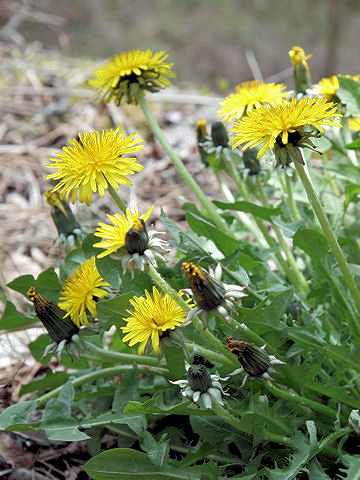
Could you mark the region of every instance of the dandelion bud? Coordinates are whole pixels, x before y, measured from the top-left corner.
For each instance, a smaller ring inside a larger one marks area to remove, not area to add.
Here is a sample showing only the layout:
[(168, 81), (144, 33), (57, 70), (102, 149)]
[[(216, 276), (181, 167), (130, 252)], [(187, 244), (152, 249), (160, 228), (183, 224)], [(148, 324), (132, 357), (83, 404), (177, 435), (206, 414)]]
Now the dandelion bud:
[(142, 256), (148, 247), (148, 242), (149, 238), (144, 220), (140, 219), (134, 225), (126, 234), (125, 239), (125, 247), (127, 251), (130, 255), (137, 253)]
[(214, 146), (228, 147), (229, 145), (229, 139), (228, 134), (226, 128), (222, 122), (218, 121), (212, 124), (211, 131), (211, 136)]
[(69, 317), (63, 318), (64, 313), (55, 303), (38, 293), (34, 287), (31, 287), (27, 293), (28, 296), (34, 305), (36, 315), (43, 324), (49, 335), (52, 341), (58, 344), (64, 340), (68, 342), (71, 340), (72, 336), (78, 333), (79, 329)]
[(271, 365), (271, 359), (264, 349), (240, 339), (230, 337), (226, 338), (227, 345), (226, 349), (236, 355), (245, 372), (252, 377), (260, 377), (267, 372)]
[(68, 236), (73, 235), (78, 236), (81, 232), (81, 228), (67, 202), (63, 201), (60, 197), (59, 193), (52, 190), (50, 190), (44, 193), (47, 202), (51, 208), (51, 215), (59, 235), (64, 235), (66, 239)]
[(289, 54), (294, 70), (295, 88), (297, 93), (305, 93), (307, 89), (312, 87), (310, 71), (306, 60), (312, 57), (312, 55), (305, 55), (304, 51), (301, 47), (295, 46), (289, 51)]
[(195, 127), (195, 130), (197, 139), (197, 143), (199, 151), (201, 157), (201, 161), (205, 166), (209, 166), (208, 155), (208, 154), (204, 146), (204, 141), (205, 143), (208, 139), (207, 128), (207, 124), (206, 120), (202, 119), (199, 119)]
[(190, 262), (184, 262), (182, 265), (182, 269), (185, 275), (190, 281), (190, 287), (197, 304), (205, 311), (209, 311), (214, 309), (223, 303), (226, 291), (222, 283), (211, 276), (207, 274), (207, 272), (201, 268)]
[(211, 386), (212, 382), (211, 376), (209, 372), (204, 365), (193, 365), (188, 368), (187, 377), (189, 384), (193, 391), (199, 391), (202, 393), (207, 392)]
[(249, 170), (249, 174), (252, 175), (256, 175), (260, 172), (260, 168), (261, 169), (259, 160), (257, 158), (258, 149), (254, 148), (250, 149), (248, 149), (243, 152), (243, 160), (245, 167)]

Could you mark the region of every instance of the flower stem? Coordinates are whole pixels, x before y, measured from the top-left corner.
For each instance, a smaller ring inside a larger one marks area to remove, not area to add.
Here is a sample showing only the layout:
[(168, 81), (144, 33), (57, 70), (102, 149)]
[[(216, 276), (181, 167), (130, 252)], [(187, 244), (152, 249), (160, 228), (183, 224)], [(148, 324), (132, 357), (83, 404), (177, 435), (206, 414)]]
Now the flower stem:
[[(316, 215), (324, 233), (328, 240), (331, 249), (337, 261), (344, 278), (344, 283), (348, 288), (355, 303), (358, 311), (360, 314), (360, 293), (358, 288), (352, 275), (342, 250), (333, 232), (328, 219), (324, 211), (320, 201), (315, 191), (311, 181), (304, 168), (300, 163), (294, 160), (295, 167), (303, 184), (305, 190), (310, 203)], [(351, 317), (351, 325), (349, 325), (356, 334), (360, 336), (360, 326), (358, 321), (355, 323)]]
[[(260, 235), (259, 238), (259, 231), (244, 212), (239, 212), (235, 211), (234, 214), (239, 221), (242, 222), (246, 229), (253, 234), (255, 238), (257, 238), (261, 246), (266, 246), (266, 242), (264, 242)], [(231, 203), (235, 202), (235, 199), (232, 193), (227, 184), (223, 178), (220, 172), (214, 171), (215, 175), (217, 179), (219, 186), (226, 200)]]
[[(92, 382), (98, 379), (116, 375), (127, 372), (133, 368), (132, 365), (123, 365), (100, 369), (86, 374), (71, 381), (72, 385), (76, 387), (80, 386), (86, 383)], [(50, 399), (55, 397), (59, 394), (63, 387), (62, 385), (36, 399), (39, 407), (44, 405)], [(159, 372), (152, 371), (146, 368), (145, 369), (141, 369), (141, 373), (154, 374), (158, 374)]]
[[(240, 431), (248, 434), (249, 432), (245, 430), (240, 420), (238, 419), (228, 412), (229, 411), (219, 404), (212, 398), (212, 409), (216, 415), (224, 420), (228, 423), (233, 427)], [(264, 437), (266, 440), (274, 442), (288, 446), (292, 446), (292, 442), (291, 439), (285, 436), (266, 431), (264, 431)]]
[(88, 350), (94, 352), (98, 355), (104, 358), (113, 360), (117, 362), (122, 362), (122, 363), (126, 362), (131, 364), (136, 363), (141, 365), (145, 365), (159, 367), (159, 361), (157, 357), (137, 355), (135, 354), (130, 354), (122, 353), (110, 350), (105, 350), (89, 342), (84, 341)]
[[(301, 292), (307, 294), (309, 291), (309, 287), (307, 281), (298, 267), (294, 256), (286, 241), (280, 228), (276, 225), (272, 223), (272, 227), (275, 233), (278, 240), (280, 246), (284, 252), (292, 272), (292, 276), (295, 280), (295, 284)], [(258, 191), (260, 199), (265, 207), (269, 207), (269, 203), (258, 177), (257, 178)]]
[(300, 214), (293, 196), (292, 189), (291, 181), (291, 177), (287, 174), (285, 172), (284, 177), (282, 176), (279, 178), (284, 178), (285, 176), (285, 181), (283, 185), (284, 190), (286, 195), (289, 207), (293, 217), (294, 221), (298, 221), (302, 220), (302, 218)]
[(336, 419), (337, 414), (336, 410), (312, 400), (294, 393), (290, 393), (275, 386), (267, 381), (264, 381), (266, 388), (275, 396), (282, 399), (309, 407), (310, 409), (333, 418)]
[(126, 213), (126, 206), (113, 187), (109, 184), (108, 186), (108, 190), (111, 195), (113, 199), (119, 207), (123, 213)]
[(202, 190), (185, 166), (180, 158), (176, 155), (171, 146), (165, 137), (157, 122), (148, 106), (148, 105), (142, 92), (139, 92), (137, 96), (137, 100), (147, 120), (155, 135), (172, 161), (174, 165), (183, 179), (189, 186), (216, 226), (228, 235), (234, 238), (233, 232), (231, 229), (217, 212), (214, 206)]

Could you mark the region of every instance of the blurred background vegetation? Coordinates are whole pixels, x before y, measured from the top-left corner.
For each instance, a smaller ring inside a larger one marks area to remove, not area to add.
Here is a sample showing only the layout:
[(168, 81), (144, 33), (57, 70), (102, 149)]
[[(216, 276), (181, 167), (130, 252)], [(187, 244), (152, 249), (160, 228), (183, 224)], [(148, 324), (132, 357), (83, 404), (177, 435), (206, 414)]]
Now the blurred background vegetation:
[(267, 81), (282, 81), (292, 88), (292, 72), (287, 51), (294, 45), (302, 46), (306, 52), (313, 54), (310, 64), (314, 83), (324, 76), (340, 73), (354, 75), (360, 73), (359, 61), (360, 57), (360, 0), (125, 0), (0, 0), (0, 38), (2, 42), (15, 43), (41, 41), (44, 48), (57, 49), (70, 56), (104, 59), (122, 51), (136, 48), (168, 51), (170, 60), (175, 62), (178, 85), (225, 92), (241, 82), (262, 76)]

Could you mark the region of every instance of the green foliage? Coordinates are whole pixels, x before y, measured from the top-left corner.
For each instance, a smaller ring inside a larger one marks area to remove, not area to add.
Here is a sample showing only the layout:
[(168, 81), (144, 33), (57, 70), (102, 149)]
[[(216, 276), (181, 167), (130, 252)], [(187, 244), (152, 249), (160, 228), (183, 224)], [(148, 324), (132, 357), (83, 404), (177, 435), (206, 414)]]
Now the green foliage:
[[(49, 440), (74, 442), (86, 439), (92, 457), (83, 468), (93, 480), (130, 478), (211, 480), (222, 479), (296, 480), (359, 479), (358, 433), (355, 419), (360, 408), (360, 308), (359, 179), (358, 137), (347, 130), (347, 117), (360, 115), (360, 84), (353, 78), (339, 77), (340, 87), (336, 92), (344, 115), (344, 129), (326, 128), (324, 136), (313, 138), (316, 151), (324, 154), (314, 168), (312, 150), (304, 155), (306, 170), (288, 149), (282, 159), (286, 169), (285, 175), (270, 166), (274, 159), (269, 151), (254, 173), (243, 166), (242, 154), (225, 144), (213, 145), (208, 139), (209, 161), (226, 199), (210, 201), (168, 145), (151, 116), (143, 97), (136, 97), (165, 150), (201, 204), (184, 202), (187, 227), (182, 229), (162, 212), (160, 217), (173, 251), (159, 250), (158, 238), (140, 222), (128, 230), (143, 235), (144, 248), (133, 252), (127, 243), (113, 254), (100, 258), (94, 244), (100, 240), (91, 232), (76, 249), (70, 250), (60, 263), (58, 275), (51, 267), (37, 277), (22, 275), (7, 286), (26, 297), (30, 286), (36, 288), (41, 300), (31, 315), (29, 300), (19, 312), (9, 300), (0, 321), (2, 332), (30, 328), (37, 320), (64, 321), (52, 311), (68, 277), (88, 259), (96, 256), (96, 273), (71, 300), (88, 314), (77, 333), (58, 345), (51, 345), (48, 335), (42, 334), (28, 345), (34, 359), (47, 366), (56, 347), (59, 363), (56, 369), (22, 387), (21, 395), (32, 393), (34, 399), (9, 406), (0, 413), (0, 430), (45, 432)], [(185, 301), (189, 296), (198, 307), (182, 325), (170, 324), (174, 304), (181, 323), (190, 307)], [(117, 448), (101, 452), (105, 435), (117, 440)], [(308, 126), (289, 131), (289, 137), (310, 134)], [(156, 285), (164, 304), (150, 297)], [(108, 284), (94, 287), (99, 276)], [(143, 355), (138, 355), (138, 347), (144, 343)], [(277, 141), (279, 149), (289, 148)]]

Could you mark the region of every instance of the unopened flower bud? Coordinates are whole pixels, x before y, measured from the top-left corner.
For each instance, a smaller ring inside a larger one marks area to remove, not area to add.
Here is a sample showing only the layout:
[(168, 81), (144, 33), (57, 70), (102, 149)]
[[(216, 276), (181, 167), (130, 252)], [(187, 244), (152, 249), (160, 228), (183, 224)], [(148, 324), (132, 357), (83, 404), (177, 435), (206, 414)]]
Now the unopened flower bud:
[(267, 372), (271, 365), (271, 358), (264, 349), (259, 347), (254, 344), (233, 337), (226, 338), (227, 344), (226, 349), (236, 355), (245, 372), (252, 377), (260, 377)]
[(211, 129), (211, 136), (213, 143), (215, 147), (217, 146), (228, 147), (229, 145), (229, 139), (227, 131), (225, 126), (222, 122), (218, 121), (212, 124)]
[(77, 232), (81, 233), (81, 226), (77, 221), (72, 211), (67, 202), (63, 201), (60, 197), (59, 193), (51, 190), (44, 193), (47, 202), (51, 208), (51, 215), (59, 235), (63, 234), (65, 238), (71, 235), (77, 235), (76, 231)]
[(199, 391), (202, 393), (207, 392), (211, 386), (212, 382), (211, 376), (209, 372), (204, 365), (193, 365), (187, 370), (187, 377), (189, 384), (193, 391)]
[(204, 142), (206, 142), (209, 138), (208, 139), (207, 128), (207, 124), (206, 120), (203, 119), (199, 119), (195, 127), (197, 142), (198, 147), (201, 158), (202, 163), (207, 166), (209, 166), (208, 154), (204, 146)]
[(294, 69), (295, 88), (297, 93), (305, 93), (307, 89), (312, 87), (310, 71), (306, 60), (312, 57), (312, 55), (305, 55), (304, 51), (301, 47), (295, 46), (288, 52)]
[(243, 152), (243, 160), (245, 167), (249, 170), (249, 174), (252, 175), (257, 175), (260, 171), (261, 169), (259, 160), (257, 159), (258, 149), (254, 148), (249, 148)]
[(36, 315), (43, 324), (49, 335), (52, 341), (58, 344), (64, 340), (68, 342), (71, 340), (72, 336), (78, 333), (79, 329), (69, 317), (63, 318), (64, 312), (55, 303), (38, 293), (35, 287), (31, 287), (27, 293), (28, 296), (34, 305)]
[(209, 311), (214, 309), (223, 303), (226, 291), (222, 283), (211, 276), (204, 270), (191, 262), (184, 262), (182, 265), (182, 269), (185, 275), (190, 281), (190, 287), (197, 304), (205, 311)]
[(137, 253), (142, 256), (148, 247), (148, 242), (149, 238), (145, 223), (142, 219), (139, 219), (137, 223), (135, 223), (133, 227), (126, 233), (125, 242), (125, 247), (130, 255)]

